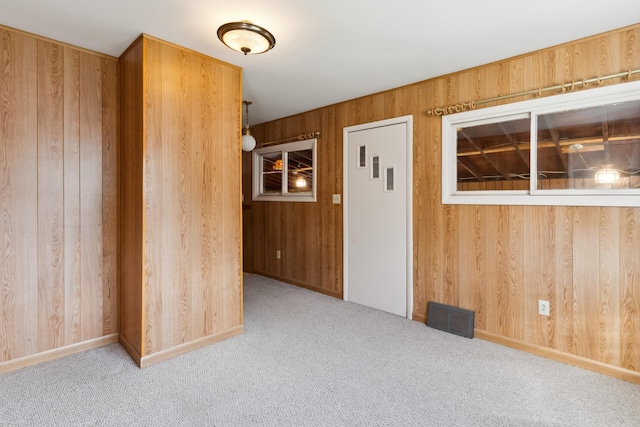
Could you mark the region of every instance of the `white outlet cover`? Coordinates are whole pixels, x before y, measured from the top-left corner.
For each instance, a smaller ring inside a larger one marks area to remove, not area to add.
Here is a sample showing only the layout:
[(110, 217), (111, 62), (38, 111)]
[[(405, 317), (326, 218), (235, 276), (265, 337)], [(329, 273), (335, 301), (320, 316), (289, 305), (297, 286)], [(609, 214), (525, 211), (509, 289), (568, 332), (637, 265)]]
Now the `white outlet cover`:
[(539, 315), (550, 316), (550, 305), (549, 301), (543, 300), (538, 300), (539, 311), (538, 309)]
[(333, 194), (332, 200), (333, 202), (333, 204), (340, 204), (341, 202), (341, 195), (339, 194)]

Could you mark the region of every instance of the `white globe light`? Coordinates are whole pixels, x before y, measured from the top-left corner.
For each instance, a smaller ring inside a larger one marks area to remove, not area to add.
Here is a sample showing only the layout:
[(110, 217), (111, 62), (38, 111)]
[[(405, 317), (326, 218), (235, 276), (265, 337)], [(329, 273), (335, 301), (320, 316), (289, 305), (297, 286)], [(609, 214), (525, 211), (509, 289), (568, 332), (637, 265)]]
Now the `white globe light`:
[(256, 140), (253, 136), (249, 134), (246, 134), (242, 136), (242, 150), (246, 152), (250, 152), (251, 151), (255, 148), (256, 144)]

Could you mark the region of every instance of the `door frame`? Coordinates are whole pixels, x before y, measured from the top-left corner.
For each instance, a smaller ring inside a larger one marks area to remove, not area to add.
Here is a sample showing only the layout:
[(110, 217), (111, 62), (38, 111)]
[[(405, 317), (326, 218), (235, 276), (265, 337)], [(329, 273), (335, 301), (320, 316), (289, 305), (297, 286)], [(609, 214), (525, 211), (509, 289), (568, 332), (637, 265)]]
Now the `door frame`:
[(406, 197), (407, 201), (406, 236), (407, 247), (406, 252), (406, 294), (407, 298), (406, 305), (406, 318), (411, 320), (413, 311), (413, 212), (412, 208), (413, 194), (413, 115), (407, 115), (343, 128), (343, 227), (343, 299), (348, 302), (348, 280), (349, 264), (348, 255), (349, 251), (348, 228), (348, 205), (349, 197), (348, 192), (349, 184), (348, 180), (349, 172), (349, 152), (348, 145), (350, 132), (358, 131), (405, 123), (406, 127), (406, 180), (407, 192)]

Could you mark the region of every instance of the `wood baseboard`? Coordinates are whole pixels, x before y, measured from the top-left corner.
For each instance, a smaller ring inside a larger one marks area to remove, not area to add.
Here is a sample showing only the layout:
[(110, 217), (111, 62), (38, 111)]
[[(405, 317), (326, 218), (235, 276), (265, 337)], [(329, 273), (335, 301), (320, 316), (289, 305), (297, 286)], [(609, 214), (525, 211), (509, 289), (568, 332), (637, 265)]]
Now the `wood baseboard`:
[(324, 289), (312, 286), (305, 283), (293, 280), (275, 275), (271, 274), (261, 271), (256, 270), (253, 274), (259, 275), (290, 284), (317, 292), (340, 299), (344, 298), (343, 297), (342, 293), (331, 291)]
[(239, 325), (219, 333), (208, 336), (161, 351), (140, 358), (139, 362), (137, 362), (141, 369), (182, 354), (214, 343), (240, 334), (243, 332), (243, 325)]
[[(640, 384), (640, 372), (633, 371), (623, 368), (588, 359), (583, 357), (536, 345), (523, 342), (484, 331), (476, 328), (474, 331), (474, 337), (547, 358), (620, 379), (634, 383)], [(413, 320), (423, 323), (427, 322), (427, 316), (413, 313)]]
[(119, 342), (120, 344), (140, 368), (141, 359), (141, 355), (139, 351), (135, 347), (127, 338), (120, 334), (119, 337)]
[(419, 314), (413, 313), (412, 316), (412, 320), (427, 324), (426, 323), (427, 321), (427, 316)]
[(474, 331), (475, 337), (537, 355), (599, 373), (627, 381), (634, 383), (640, 384), (640, 373), (619, 367), (592, 360), (579, 356), (540, 346), (522, 342), (476, 329)]
[(91, 349), (115, 343), (117, 343), (119, 334), (116, 333), (66, 346), (8, 361), (0, 363), (0, 374), (12, 371), (37, 364), (44, 362), (53, 360), (64, 357)]

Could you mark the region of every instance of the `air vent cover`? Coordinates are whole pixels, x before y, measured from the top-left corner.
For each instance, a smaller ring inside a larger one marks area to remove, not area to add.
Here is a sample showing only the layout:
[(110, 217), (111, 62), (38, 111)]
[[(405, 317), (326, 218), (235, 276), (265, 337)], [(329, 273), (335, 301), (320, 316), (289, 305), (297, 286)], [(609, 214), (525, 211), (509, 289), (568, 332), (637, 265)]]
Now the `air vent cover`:
[(469, 338), (473, 338), (474, 334), (474, 319), (475, 315), (474, 311), (469, 310), (430, 301), (428, 304), (428, 313), (427, 326)]

